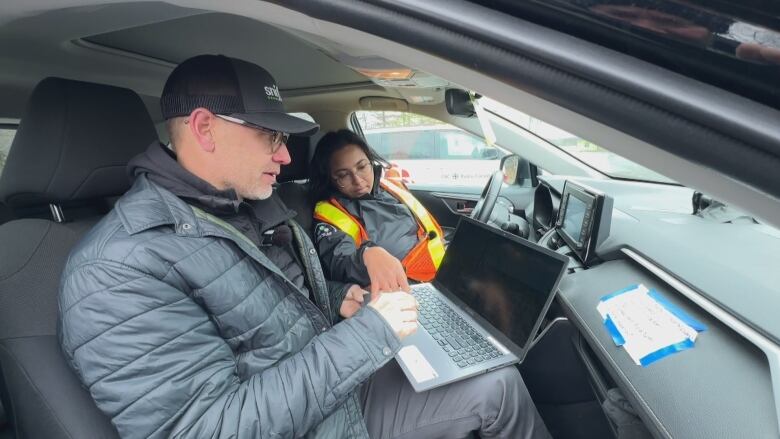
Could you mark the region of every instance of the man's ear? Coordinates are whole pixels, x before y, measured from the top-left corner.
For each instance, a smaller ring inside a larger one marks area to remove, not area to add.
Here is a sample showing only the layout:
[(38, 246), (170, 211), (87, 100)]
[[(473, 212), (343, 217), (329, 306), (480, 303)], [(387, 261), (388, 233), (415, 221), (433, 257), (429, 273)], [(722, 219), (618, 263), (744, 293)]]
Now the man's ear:
[(188, 126), (191, 133), (198, 144), (200, 145), (201, 149), (207, 152), (213, 152), (215, 148), (214, 133), (214, 129), (216, 122), (216, 116), (208, 110), (204, 108), (197, 108), (191, 112), (188, 118)]

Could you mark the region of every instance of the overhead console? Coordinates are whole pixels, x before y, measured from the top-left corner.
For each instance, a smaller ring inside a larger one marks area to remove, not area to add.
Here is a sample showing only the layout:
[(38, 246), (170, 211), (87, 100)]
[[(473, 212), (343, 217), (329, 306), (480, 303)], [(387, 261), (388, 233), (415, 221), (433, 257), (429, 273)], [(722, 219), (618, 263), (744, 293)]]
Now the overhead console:
[(562, 193), (561, 202), (555, 225), (555, 230), (560, 237), (571, 249), (582, 264), (586, 265), (594, 259), (596, 247), (608, 237), (610, 230), (613, 205), (612, 197), (592, 188), (567, 180)]

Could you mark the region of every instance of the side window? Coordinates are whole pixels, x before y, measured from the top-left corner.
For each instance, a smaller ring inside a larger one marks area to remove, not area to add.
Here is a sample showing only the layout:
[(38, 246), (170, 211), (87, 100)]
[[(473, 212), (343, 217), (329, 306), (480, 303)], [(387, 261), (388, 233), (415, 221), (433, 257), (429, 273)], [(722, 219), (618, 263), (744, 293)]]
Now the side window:
[(406, 158), (420, 160), (436, 158), (435, 149), (435, 145), (433, 132), (426, 130), (414, 130), (416, 131), (397, 132), (393, 138), (394, 148), (399, 148), (403, 151), (406, 151)]
[(378, 154), (384, 158), (389, 159), (389, 151), (386, 145), (386, 135), (383, 133), (379, 133), (375, 132), (373, 133), (365, 133), (366, 141)]
[(489, 146), (478, 136), (462, 130), (457, 127), (425, 116), (403, 112), (360, 111), (355, 114), (370, 146), (385, 159), (409, 172), (408, 183), (483, 186), (492, 173), (499, 168), (499, 161), (507, 153), (496, 147)]
[(16, 126), (0, 126), (0, 176), (4, 168), (10, 147), (16, 132)]
[(468, 133), (455, 131), (441, 132), (442, 147), (442, 158), (447, 159), (481, 159), (481, 151), (488, 147), (483, 141)]

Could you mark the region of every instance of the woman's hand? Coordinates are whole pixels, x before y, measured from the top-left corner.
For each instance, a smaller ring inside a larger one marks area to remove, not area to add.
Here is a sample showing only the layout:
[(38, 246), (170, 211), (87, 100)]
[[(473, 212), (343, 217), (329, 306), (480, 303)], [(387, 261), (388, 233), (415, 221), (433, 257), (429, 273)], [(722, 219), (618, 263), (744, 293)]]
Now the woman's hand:
[(410, 289), (404, 269), (400, 261), (384, 249), (378, 246), (365, 249), (363, 253), (363, 260), (368, 272), (371, 284), (370, 289), (372, 299), (376, 298), (381, 291), (402, 291), (409, 292)]
[(364, 301), (364, 296), (367, 292), (357, 285), (352, 285), (348, 290), (342, 303), (339, 310), (340, 315), (344, 318), (350, 318), (360, 309)]

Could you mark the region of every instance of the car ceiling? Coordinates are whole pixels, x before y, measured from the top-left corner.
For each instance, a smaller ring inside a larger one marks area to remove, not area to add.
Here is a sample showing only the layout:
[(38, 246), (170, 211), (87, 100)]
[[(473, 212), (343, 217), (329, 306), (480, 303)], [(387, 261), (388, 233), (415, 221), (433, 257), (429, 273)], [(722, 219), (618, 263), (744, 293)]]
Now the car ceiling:
[[(180, 62), (192, 56), (205, 53), (219, 53), (253, 62), (269, 70), (278, 82), (288, 111), (311, 112), (326, 129), (343, 128), (347, 114), (361, 108), (361, 98), (368, 96), (404, 101), (400, 107), (458, 124), (467, 130), (478, 133), (479, 127), (475, 121), (461, 119), (453, 121), (443, 108), (444, 89), (448, 82), (419, 71), (414, 73), (435, 86), (423, 87), (382, 87), (346, 65), (345, 60), (361, 67), (400, 66), (366, 50), (339, 43), (301, 30), (267, 23), (238, 15), (175, 6), (159, 2), (144, 2), (140, 4), (109, 4), (64, 8), (18, 18), (3, 24), (4, 15), (0, 16), (0, 56), (6, 68), (0, 71), (0, 118), (18, 119), (32, 89), (43, 77), (54, 76), (126, 87), (140, 94), (154, 120), (161, 123), (158, 98), (168, 74)], [(423, 96), (431, 100), (425, 106), (408, 105), (407, 98)], [(371, 109), (392, 109), (400, 105), (392, 102), (379, 103), (375, 99)], [(566, 168), (578, 175), (582, 166)]]
[[(329, 107), (338, 108), (346, 103), (354, 109), (360, 97), (368, 95), (398, 98), (404, 98), (403, 92), (378, 86), (359, 73), (336, 60), (330, 53), (348, 53), (353, 50), (346, 46), (324, 47), (328, 40), (309, 37), (305, 33), (260, 22), (241, 16), (173, 6), (165, 3), (149, 2), (140, 7), (136, 4), (117, 4), (66, 8), (17, 19), (0, 27), (0, 54), (4, 67), (0, 73), (0, 93), (5, 97), (0, 103), (0, 117), (18, 118), (29, 93), (38, 81), (48, 76), (57, 76), (131, 88), (142, 95), (154, 119), (160, 120), (156, 100), (170, 71), (181, 61), (197, 54), (219, 53), (255, 62), (271, 72), (286, 97), (340, 93), (339, 97), (328, 96)], [(294, 99), (287, 104), (291, 111), (299, 111)], [(310, 103), (322, 104), (324, 99), (313, 96)]]
[(364, 76), (337, 62), (312, 45), (276, 27), (246, 18), (226, 14), (212, 13), (191, 16), (93, 36), (84, 39), (90, 42), (139, 54), (176, 64), (190, 57), (204, 53), (219, 53), (253, 62), (263, 66), (275, 76), (281, 89), (296, 89), (329, 86), (367, 81)]

